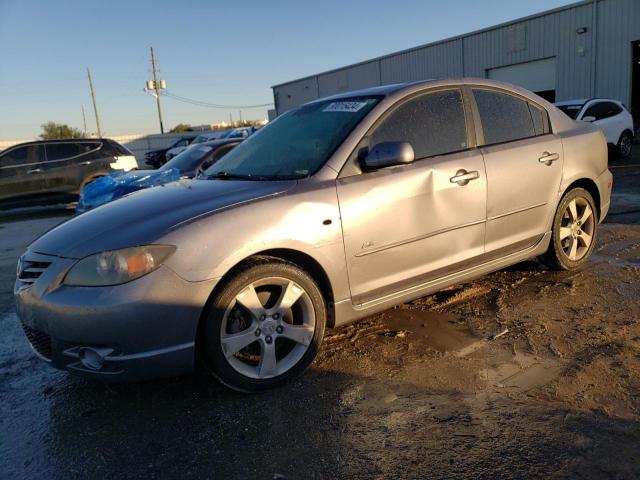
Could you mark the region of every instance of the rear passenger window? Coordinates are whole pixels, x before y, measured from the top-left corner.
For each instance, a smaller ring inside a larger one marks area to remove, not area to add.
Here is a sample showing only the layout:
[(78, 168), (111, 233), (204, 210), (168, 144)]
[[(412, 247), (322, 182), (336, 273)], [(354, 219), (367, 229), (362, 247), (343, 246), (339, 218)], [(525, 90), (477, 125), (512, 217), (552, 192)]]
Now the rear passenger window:
[(485, 144), (492, 144), (512, 141), (535, 136), (536, 131), (530, 110), (527, 102), (511, 95), (489, 90), (475, 89), (473, 91), (484, 133)]
[(53, 161), (66, 159), (80, 155), (82, 153), (79, 144), (73, 143), (54, 143), (50, 144), (46, 144), (47, 158), (49, 161)]
[(462, 97), (459, 90), (446, 90), (422, 95), (406, 102), (388, 116), (372, 134), (370, 143), (372, 146), (382, 142), (399, 141), (409, 142), (413, 148), (417, 159), (459, 151), (467, 148), (467, 135)]
[(534, 125), (535, 133), (537, 135), (542, 135), (545, 133), (544, 126), (544, 117), (546, 114), (543, 110), (534, 105), (529, 102), (529, 106)]

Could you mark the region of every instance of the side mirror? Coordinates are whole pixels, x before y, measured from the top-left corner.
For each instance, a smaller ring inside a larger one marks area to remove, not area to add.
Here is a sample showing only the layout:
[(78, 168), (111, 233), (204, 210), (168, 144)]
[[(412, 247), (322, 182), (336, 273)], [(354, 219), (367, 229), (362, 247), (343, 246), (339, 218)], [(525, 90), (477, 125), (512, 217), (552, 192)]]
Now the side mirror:
[(415, 159), (415, 154), (413, 148), (409, 142), (382, 142), (374, 146), (361, 161), (361, 165), (364, 170), (373, 170), (396, 165), (411, 164)]
[(582, 118), (582, 121), (591, 123), (592, 122), (596, 121), (596, 117), (594, 116), (586, 116)]

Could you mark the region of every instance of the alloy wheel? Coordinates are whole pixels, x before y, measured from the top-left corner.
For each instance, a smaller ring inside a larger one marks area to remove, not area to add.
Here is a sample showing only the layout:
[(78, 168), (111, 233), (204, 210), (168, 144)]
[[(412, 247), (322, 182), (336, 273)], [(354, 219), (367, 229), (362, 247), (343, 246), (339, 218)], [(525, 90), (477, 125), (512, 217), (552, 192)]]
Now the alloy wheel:
[(296, 365), (308, 350), (313, 340), (316, 324), (316, 316), (311, 299), (306, 291), (297, 283), (283, 277), (270, 277), (258, 280), (246, 286), (238, 293), (225, 310), (221, 324), (220, 339), (223, 353), (230, 366), (240, 374), (256, 379), (267, 379), (282, 375)]
[(565, 255), (572, 261), (577, 261), (583, 258), (589, 251), (595, 230), (595, 216), (592, 208), (588, 201), (582, 197), (577, 197), (569, 202), (563, 214), (559, 231), (559, 237), (561, 245)]

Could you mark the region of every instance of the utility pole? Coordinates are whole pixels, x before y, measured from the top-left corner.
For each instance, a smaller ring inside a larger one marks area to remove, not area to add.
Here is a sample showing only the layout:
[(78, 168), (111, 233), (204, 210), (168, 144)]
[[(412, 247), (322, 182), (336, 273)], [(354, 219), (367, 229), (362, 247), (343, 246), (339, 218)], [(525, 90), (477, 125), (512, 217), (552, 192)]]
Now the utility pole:
[(91, 73), (88, 67), (87, 66), (87, 70), (88, 78), (93, 105), (96, 123), (97, 129), (97, 133), (99, 138), (102, 138), (100, 125), (99, 118), (96, 101), (92, 81)]
[(153, 74), (153, 79), (154, 87), (156, 95), (158, 113), (159, 117), (160, 129), (162, 134), (164, 133), (163, 120), (161, 107), (160, 94), (161, 86), (160, 82), (157, 77), (157, 72), (155, 54), (153, 47), (150, 47), (151, 53), (151, 58)]
[(84, 107), (85, 106), (81, 105), (82, 116), (83, 122), (83, 132), (86, 137), (87, 130), (87, 128), (86, 117)]

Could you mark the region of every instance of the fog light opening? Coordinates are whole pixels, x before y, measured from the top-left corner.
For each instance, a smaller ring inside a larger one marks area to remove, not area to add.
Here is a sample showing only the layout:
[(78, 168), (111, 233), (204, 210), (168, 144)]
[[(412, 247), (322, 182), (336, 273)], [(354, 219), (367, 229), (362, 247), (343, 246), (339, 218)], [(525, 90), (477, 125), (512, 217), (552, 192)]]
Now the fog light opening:
[(84, 367), (93, 370), (98, 370), (102, 368), (104, 364), (104, 356), (100, 353), (94, 349), (89, 347), (81, 347), (78, 353), (80, 361)]

